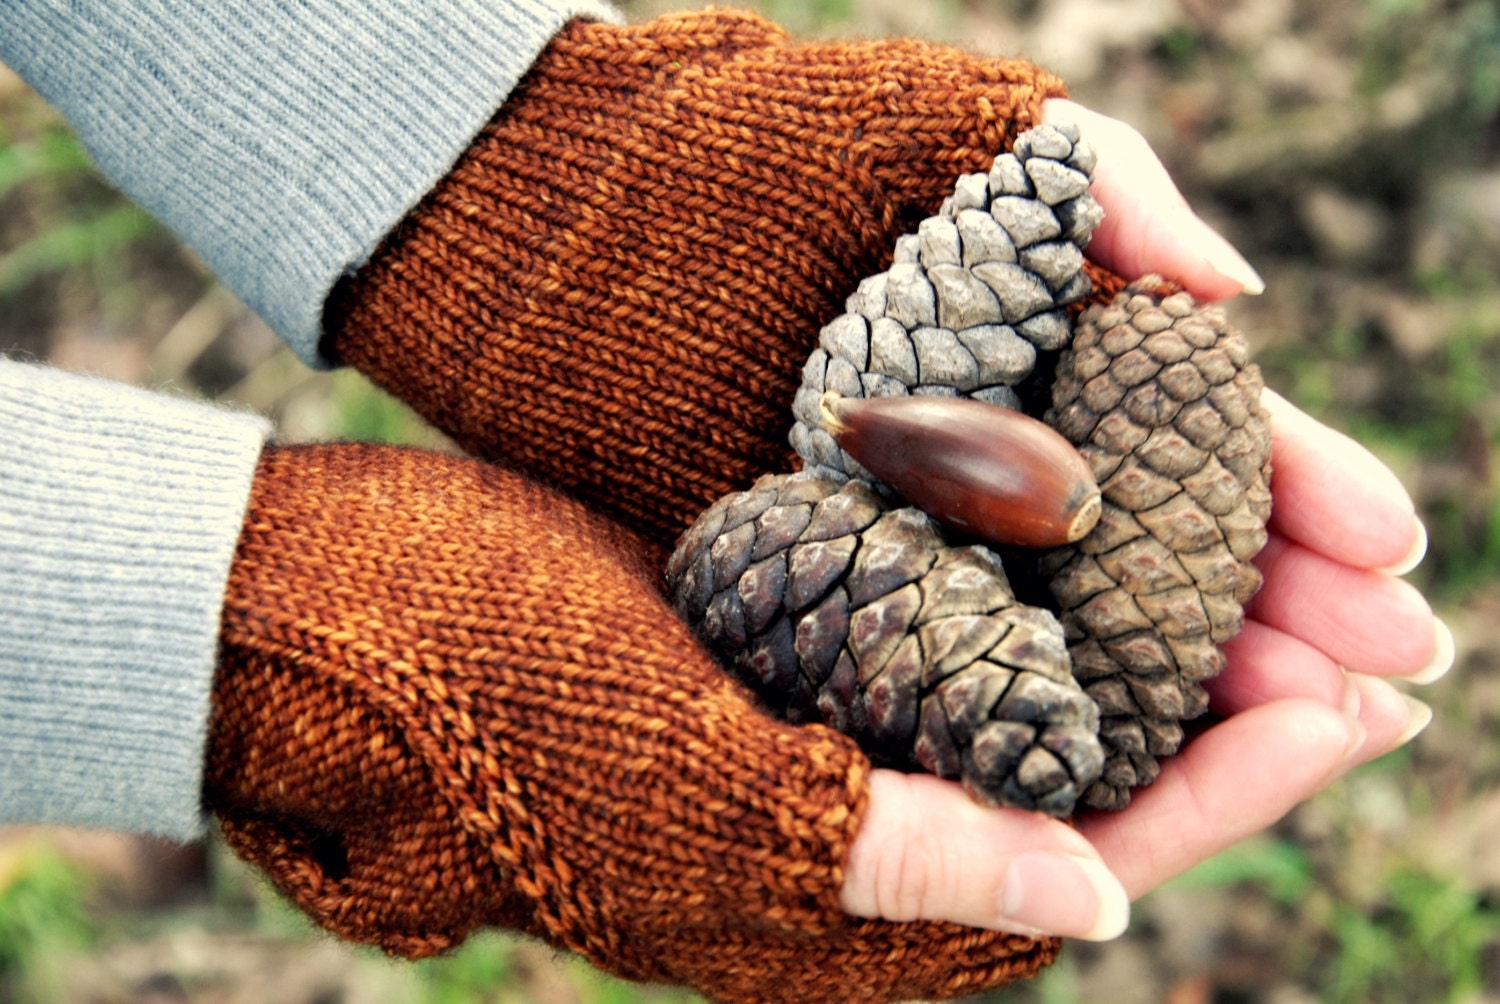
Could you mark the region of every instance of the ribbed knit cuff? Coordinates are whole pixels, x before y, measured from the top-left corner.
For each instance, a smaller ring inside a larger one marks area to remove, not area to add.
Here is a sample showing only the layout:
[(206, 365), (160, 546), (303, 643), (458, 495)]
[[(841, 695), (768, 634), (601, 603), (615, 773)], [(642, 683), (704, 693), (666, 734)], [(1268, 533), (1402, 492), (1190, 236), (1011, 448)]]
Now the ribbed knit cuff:
[(317, 365), (323, 301), (339, 277), (364, 262), (387, 233), (448, 170), (561, 26), (574, 16), (619, 20), (604, 0), (302, 0), (296, 3), (224, 3), (217, 0), (114, 0), (108, 3), (61, 3), (56, 0), (6, 0), (0, 4), (0, 57), (61, 109), (113, 182), (172, 229), (309, 363)]
[(7, 442), (0, 454), (0, 822), (39, 822), (102, 827), (189, 838), (201, 831), (200, 789), (219, 624), (226, 582), (259, 453), (270, 429), (262, 419), (0, 358), (0, 420)]

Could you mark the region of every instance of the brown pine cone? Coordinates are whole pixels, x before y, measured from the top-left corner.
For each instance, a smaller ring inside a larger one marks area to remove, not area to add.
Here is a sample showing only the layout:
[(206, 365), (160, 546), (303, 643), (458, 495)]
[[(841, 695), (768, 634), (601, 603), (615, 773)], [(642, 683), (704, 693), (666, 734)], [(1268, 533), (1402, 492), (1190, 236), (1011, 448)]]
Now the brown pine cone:
[(1051, 552), (1041, 563), (1068, 634), (1073, 670), (1102, 714), (1101, 738), (1110, 754), (1104, 775), (1086, 794), (1089, 805), (1118, 809), (1129, 802), (1129, 788), (1151, 782), (1160, 771), (1156, 758), (1176, 752), (1184, 736), (1179, 722), (1204, 713), (1208, 698), (1201, 684), (1225, 665), (1219, 646), (1240, 632), (1244, 605), (1262, 584), (1252, 560), (1264, 545), (1271, 503), (1269, 418), (1259, 402), (1263, 381), (1242, 337), (1217, 308), (1200, 309), (1186, 292), (1171, 292), (1160, 280), (1149, 278), (1128, 287), (1108, 307), (1094, 306), (1081, 317), (1071, 348), (1059, 359), (1047, 421), (1078, 447), (1092, 467), (1103, 494), (1103, 511), (1097, 528), (1077, 545)]
[(772, 710), (790, 721), (822, 721), (855, 738), (875, 763), (959, 780), (981, 802), (1067, 815), (1102, 768), (1097, 711), (1072, 678), (1061, 627), (1049, 612), (1017, 603), (997, 557), (983, 546), (949, 547), (934, 520), (913, 507), (893, 507), (862, 481), (806, 473), (762, 477), (750, 491), (720, 499), (685, 536), (668, 567), (668, 581), (680, 610), (720, 658), (756, 689)]

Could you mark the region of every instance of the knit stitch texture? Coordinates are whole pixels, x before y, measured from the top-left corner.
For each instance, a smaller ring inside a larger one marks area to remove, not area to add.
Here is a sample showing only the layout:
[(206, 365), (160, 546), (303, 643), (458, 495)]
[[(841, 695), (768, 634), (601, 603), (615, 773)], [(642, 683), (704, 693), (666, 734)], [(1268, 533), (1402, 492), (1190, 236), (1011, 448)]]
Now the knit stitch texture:
[(37, 822), (113, 828), (188, 839), (200, 835), (204, 825), (199, 799), (221, 601), (255, 466), (270, 426), (259, 418), (0, 357), (0, 424), (7, 442), (0, 454), (0, 779), (0, 822)]
[(316, 352), (325, 300), (335, 281), (364, 262), (387, 233), (447, 171), (560, 26), (573, 16), (619, 19), (604, 0), (308, 0), (272, 3), (210, 0), (111, 0), (107, 3), (7, 0), (0, 4), (0, 58), (61, 109), (111, 181), (170, 228), (311, 365), (327, 364)]
[(935, 210), (961, 173), (985, 169), (1019, 132), (1036, 124), (1044, 98), (1065, 93), (1060, 81), (1028, 63), (980, 58), (955, 49), (904, 40), (799, 44), (753, 15), (711, 10), (630, 27), (572, 22), (553, 42), (471, 149), (356, 278), (336, 291), (328, 316), (334, 353), (368, 373), (478, 455), (525, 469), (668, 541), (711, 501), (791, 462), (785, 436), (799, 372), (823, 324), (835, 317), (859, 280), (886, 267), (896, 238)]
[(844, 859), (866, 809), (868, 763), (848, 739), (821, 727), (794, 728), (768, 718), (722, 673), (656, 591), (657, 576), (637, 538), (550, 491), (480, 462), (376, 445), (270, 449), (262, 456), (225, 606), (206, 795), (232, 845), (263, 869), (314, 919), (340, 935), (410, 957), (440, 952), (480, 925), (510, 926), (571, 950), (628, 979), (686, 983), (733, 1004), (838, 1004), (954, 996), (1034, 973), (1054, 956), (1057, 943), (936, 923), (893, 924), (850, 919), (837, 908)]

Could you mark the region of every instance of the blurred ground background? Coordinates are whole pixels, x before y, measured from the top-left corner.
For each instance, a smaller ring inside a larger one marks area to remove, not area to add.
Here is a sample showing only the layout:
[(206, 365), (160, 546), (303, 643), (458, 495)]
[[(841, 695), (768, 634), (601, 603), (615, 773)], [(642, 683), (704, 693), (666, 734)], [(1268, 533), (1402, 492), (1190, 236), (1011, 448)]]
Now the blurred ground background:
[[(1254, 342), (1270, 384), (1323, 419), (1360, 437), (1403, 476), (1432, 532), (1432, 553), (1414, 578), (1456, 631), (1458, 669), (1422, 695), (1437, 707), (1435, 724), (1408, 750), (1359, 771), (1279, 825), (1140, 902), (1131, 934), (1107, 946), (1073, 945), (1045, 978), (975, 1000), (1022, 1003), (1272, 1004), (1500, 1001), (1500, 512), (1493, 469), (1500, 422), (1500, 7), (1480, 0), (1237, 0), (764, 0), (759, 9), (801, 34), (922, 35), (998, 55), (1026, 55), (1061, 73), (1079, 101), (1138, 125), (1162, 155), (1195, 206), (1240, 247), (1268, 281), (1267, 295), (1231, 308)], [(216, 844), (179, 849), (150, 841), (36, 829), (0, 829), (0, 1002), (175, 1002), (629, 1004), (696, 1000), (687, 994), (626, 986), (533, 945), (487, 936), (447, 959), (404, 967), (316, 935)], [(440, 445), (442, 439), (352, 372), (310, 373), (161, 229), (102, 182), (55, 112), (0, 69), (0, 350), (252, 407), (274, 417), (286, 439), (367, 438)], [(634, 18), (685, 5), (658, 0), (623, 4)]]

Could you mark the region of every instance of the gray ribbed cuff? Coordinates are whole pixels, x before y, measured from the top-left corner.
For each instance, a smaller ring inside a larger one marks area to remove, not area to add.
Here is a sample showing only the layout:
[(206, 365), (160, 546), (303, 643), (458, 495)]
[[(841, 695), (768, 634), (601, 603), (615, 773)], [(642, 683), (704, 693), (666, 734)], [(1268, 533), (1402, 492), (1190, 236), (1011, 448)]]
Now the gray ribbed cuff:
[(262, 419), (0, 358), (0, 424), (7, 442), (0, 454), (0, 821), (84, 825), (189, 838), (201, 831), (200, 789), (223, 594), (258, 456), (270, 430)]
[(573, 16), (619, 20), (604, 0), (301, 0), (271, 4), (212, 0), (111, 0), (103, 3), (3, 0), (0, 4), (0, 57), (64, 112), (107, 176), (190, 245), (230, 288), (266, 319), (307, 362), (316, 365), (324, 299), (340, 276), (364, 263), (385, 236), (448, 171), (556, 32)]

